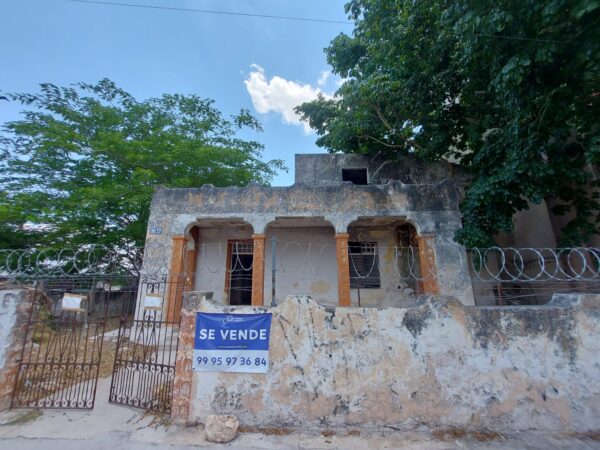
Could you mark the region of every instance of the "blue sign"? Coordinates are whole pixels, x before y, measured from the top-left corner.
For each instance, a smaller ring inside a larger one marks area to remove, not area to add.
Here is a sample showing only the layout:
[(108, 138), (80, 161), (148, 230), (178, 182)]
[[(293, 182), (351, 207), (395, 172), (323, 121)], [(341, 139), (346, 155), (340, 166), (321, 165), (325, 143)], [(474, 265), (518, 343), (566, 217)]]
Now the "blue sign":
[(197, 313), (194, 348), (194, 355), (192, 369), (196, 371), (267, 373), (269, 365), (269, 343), (272, 314), (233, 314), (211, 313)]

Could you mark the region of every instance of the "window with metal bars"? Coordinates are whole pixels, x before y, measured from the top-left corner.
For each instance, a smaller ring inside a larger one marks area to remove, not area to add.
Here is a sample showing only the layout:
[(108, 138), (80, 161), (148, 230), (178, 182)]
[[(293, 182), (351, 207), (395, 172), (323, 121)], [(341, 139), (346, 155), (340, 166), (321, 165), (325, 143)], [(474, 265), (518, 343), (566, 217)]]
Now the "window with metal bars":
[(234, 254), (243, 255), (241, 254), (252, 255), (253, 253), (253, 242), (251, 241), (232, 241), (231, 240), (230, 245), (232, 245), (232, 253)]
[(350, 279), (350, 287), (353, 289), (381, 288), (379, 265), (377, 251), (377, 242), (349, 242), (348, 246)]

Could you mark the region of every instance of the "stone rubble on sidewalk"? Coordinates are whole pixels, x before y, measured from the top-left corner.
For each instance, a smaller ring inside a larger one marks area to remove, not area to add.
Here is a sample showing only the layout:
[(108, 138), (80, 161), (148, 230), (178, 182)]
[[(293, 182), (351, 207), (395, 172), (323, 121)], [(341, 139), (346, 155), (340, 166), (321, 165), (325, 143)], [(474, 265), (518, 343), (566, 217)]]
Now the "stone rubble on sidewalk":
[(237, 417), (230, 415), (209, 415), (206, 420), (205, 429), (206, 439), (211, 442), (224, 443), (232, 441), (237, 435), (239, 424)]

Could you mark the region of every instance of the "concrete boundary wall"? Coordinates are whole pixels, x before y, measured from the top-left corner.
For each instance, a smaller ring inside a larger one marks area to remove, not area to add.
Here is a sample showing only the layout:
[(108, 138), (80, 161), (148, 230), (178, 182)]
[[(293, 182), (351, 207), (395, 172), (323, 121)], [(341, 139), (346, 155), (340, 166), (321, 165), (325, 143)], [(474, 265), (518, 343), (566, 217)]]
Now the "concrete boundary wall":
[[(325, 308), (306, 297), (291, 297), (274, 308), (226, 307), (205, 300), (200, 292), (191, 292), (184, 301), (173, 404), (173, 417), (178, 423), (204, 422), (208, 414), (235, 414), (243, 425), (287, 427), (392, 427), (401, 429), (458, 427), (501, 431), (538, 430), (583, 432), (600, 429), (600, 295), (556, 295), (550, 305), (531, 307), (469, 307), (453, 299), (431, 298), (412, 308)], [(268, 374), (198, 373), (191, 371), (195, 317), (197, 311), (248, 313), (268, 311), (273, 313), (270, 350), (270, 369)]]
[(20, 359), (22, 351), (27, 322), (31, 306), (30, 291), (22, 290), (0, 290), (0, 412), (10, 408), (11, 401), (16, 377), (18, 372)]

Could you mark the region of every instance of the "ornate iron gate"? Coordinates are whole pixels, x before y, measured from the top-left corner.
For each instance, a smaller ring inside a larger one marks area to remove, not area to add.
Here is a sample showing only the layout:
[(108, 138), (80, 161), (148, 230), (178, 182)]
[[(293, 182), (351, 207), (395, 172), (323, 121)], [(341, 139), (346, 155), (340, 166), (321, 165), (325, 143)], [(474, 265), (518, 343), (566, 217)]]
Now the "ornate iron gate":
[(103, 346), (106, 320), (106, 310), (95, 318), (89, 319), (87, 307), (80, 310), (62, 311), (56, 309), (65, 292), (90, 292), (95, 288), (96, 279), (61, 279), (53, 280), (37, 281), (35, 290), (31, 299), (33, 303), (25, 328), (23, 347), (11, 403), (11, 408), (49, 408), (72, 409), (92, 409), (94, 404)]
[(124, 318), (120, 324), (109, 398), (109, 402), (168, 414), (171, 410), (171, 402), (174, 379), (179, 326), (179, 314), (174, 314), (171, 310), (179, 306), (184, 285), (183, 281), (176, 280), (167, 282), (166, 277), (158, 281), (143, 279), (140, 286), (136, 312), (134, 318)]

